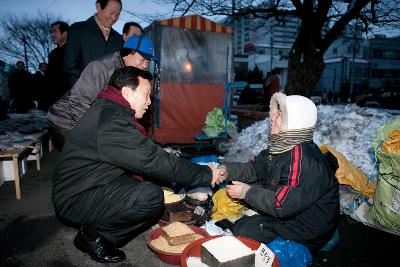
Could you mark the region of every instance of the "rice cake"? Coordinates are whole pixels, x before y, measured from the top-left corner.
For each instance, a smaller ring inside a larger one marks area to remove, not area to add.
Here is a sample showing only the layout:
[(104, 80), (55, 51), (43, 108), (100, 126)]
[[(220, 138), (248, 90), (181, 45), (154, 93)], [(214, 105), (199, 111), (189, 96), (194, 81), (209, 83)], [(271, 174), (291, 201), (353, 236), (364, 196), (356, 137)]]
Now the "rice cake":
[(174, 246), (189, 243), (195, 241), (195, 232), (188, 226), (187, 225), (180, 222), (174, 222), (162, 228), (163, 232), (163, 235), (167, 241), (171, 246)]
[(201, 247), (200, 254), (201, 261), (211, 267), (235, 267), (250, 266), (254, 266), (255, 262), (255, 255), (254, 251), (244, 244), (239, 240), (232, 236), (224, 236), (217, 238), (204, 242)]
[(184, 196), (185, 195), (180, 194), (176, 194), (172, 189), (165, 187), (163, 187), (164, 198), (164, 202), (165, 204), (169, 204), (177, 202), (182, 200)]

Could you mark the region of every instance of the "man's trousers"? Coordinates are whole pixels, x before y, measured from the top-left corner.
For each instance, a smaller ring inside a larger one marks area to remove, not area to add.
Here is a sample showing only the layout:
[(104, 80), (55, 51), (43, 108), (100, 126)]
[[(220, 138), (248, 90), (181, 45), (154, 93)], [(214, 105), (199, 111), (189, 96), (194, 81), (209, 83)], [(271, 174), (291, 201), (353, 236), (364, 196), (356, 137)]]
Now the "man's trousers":
[(82, 193), (69, 203), (69, 208), (64, 210), (63, 214), (58, 214), (62, 217), (72, 222), (82, 225), (87, 225), (89, 229), (94, 229), (98, 233), (116, 245), (120, 245), (125, 243), (148, 227), (156, 223), (159, 219), (164, 207), (164, 199), (163, 190), (158, 186), (150, 182), (144, 181), (140, 181), (128, 175), (124, 175), (116, 178), (114, 182)]

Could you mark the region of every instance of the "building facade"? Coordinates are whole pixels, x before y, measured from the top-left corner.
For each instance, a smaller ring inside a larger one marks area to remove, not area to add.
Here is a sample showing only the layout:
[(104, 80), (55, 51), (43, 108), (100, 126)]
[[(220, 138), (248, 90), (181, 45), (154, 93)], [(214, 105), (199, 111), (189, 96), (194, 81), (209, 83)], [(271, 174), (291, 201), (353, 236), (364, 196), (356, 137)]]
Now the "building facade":
[[(352, 96), (357, 95), (368, 89), (373, 89), (393, 87), (400, 88), (400, 37), (390, 38), (383, 35), (378, 35), (370, 39), (363, 38), (362, 27), (355, 22), (346, 27), (342, 35), (333, 42), (324, 55), (325, 68), (320, 80), (316, 85), (314, 92), (320, 94), (328, 92), (339, 95), (344, 100)], [(296, 17), (288, 16), (278, 19), (274, 16), (267, 19), (255, 19), (239, 18), (230, 24), (234, 31), (235, 73), (241, 72), (245, 70), (252, 70), (257, 66), (265, 75), (275, 69), (279, 75), (280, 79), (281, 89), (285, 87), (287, 75), (288, 56), (299, 30), (301, 21)]]
[(234, 40), (235, 50), (235, 65), (238, 67), (244, 63), (243, 56), (247, 57), (247, 64), (248, 70), (253, 70), (257, 64), (259, 69), (263, 71), (264, 77), (269, 72), (275, 69), (281, 78), (281, 88), (286, 83), (288, 59), (289, 52), (296, 37), (300, 23), (299, 18), (292, 16), (287, 16), (278, 20), (275, 16), (267, 19), (251, 19), (241, 18), (236, 20), (233, 24), (235, 34)]
[(400, 37), (388, 38), (383, 35), (377, 35), (371, 39), (363, 39), (360, 31), (354, 39), (348, 32), (334, 41), (324, 56), (325, 63), (326, 67), (320, 80), (315, 87), (315, 93), (329, 92), (340, 94), (344, 97), (356, 96), (365, 92), (378, 89), (388, 89), (395, 88), (400, 89)]
[(400, 37), (392, 38), (387, 38), (382, 35), (378, 35), (373, 39), (369, 40), (369, 59), (371, 63), (370, 66), (370, 77), (369, 84), (371, 88), (396, 88), (400, 90)]
[(327, 92), (340, 96), (344, 102), (350, 95), (357, 95), (369, 86), (369, 73), (370, 63), (368, 56), (369, 44), (367, 40), (363, 39), (361, 29), (355, 25), (351, 25), (346, 27), (342, 35), (334, 41), (325, 53), (324, 56), (325, 69), (319, 81), (316, 85), (314, 91), (315, 94), (320, 94)]

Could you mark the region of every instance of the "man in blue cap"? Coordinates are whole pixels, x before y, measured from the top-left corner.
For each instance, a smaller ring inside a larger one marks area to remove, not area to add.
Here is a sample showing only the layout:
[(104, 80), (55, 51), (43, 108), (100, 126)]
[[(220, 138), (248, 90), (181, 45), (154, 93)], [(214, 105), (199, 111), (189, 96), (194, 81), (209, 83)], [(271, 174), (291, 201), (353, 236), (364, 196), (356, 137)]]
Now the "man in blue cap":
[(50, 108), (47, 114), (47, 117), (50, 127), (49, 129), (55, 146), (60, 152), (65, 142), (65, 136), (73, 127), (94, 101), (99, 93), (106, 87), (108, 81), (115, 69), (127, 66), (132, 66), (143, 70), (147, 70), (150, 60), (158, 61), (154, 55), (152, 43), (150, 39), (142, 35), (133, 35), (127, 39), (123, 48), (118, 51), (91, 62), (86, 66), (76, 84), (54, 104)]

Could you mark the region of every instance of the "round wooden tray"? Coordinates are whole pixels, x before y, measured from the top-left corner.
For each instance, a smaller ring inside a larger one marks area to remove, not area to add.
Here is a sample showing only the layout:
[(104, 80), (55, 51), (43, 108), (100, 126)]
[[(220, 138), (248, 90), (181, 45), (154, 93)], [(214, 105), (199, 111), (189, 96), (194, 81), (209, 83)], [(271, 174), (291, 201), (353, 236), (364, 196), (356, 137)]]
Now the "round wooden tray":
[[(173, 253), (162, 251), (154, 247), (151, 243), (152, 240), (156, 239), (162, 234), (162, 230), (161, 227), (152, 231), (147, 238), (147, 244), (150, 249), (154, 252), (159, 259), (167, 263), (179, 265), (180, 263), (180, 259), (181, 253)], [(196, 233), (201, 235), (205, 237), (209, 236), (208, 235), (206, 231), (198, 227), (190, 225), (189, 227)]]
[[(180, 257), (180, 263), (182, 267), (191, 267), (187, 265), (187, 259), (190, 257), (200, 257), (200, 252), (202, 243), (215, 238), (221, 237), (223, 235), (219, 235), (217, 236), (208, 236), (201, 239), (195, 241), (185, 248)], [(260, 247), (261, 243), (255, 240), (244, 237), (238, 236), (234, 236), (241, 241), (252, 250), (256, 250)], [(279, 263), (276, 256), (275, 256), (273, 264), (273, 267), (279, 267)]]

